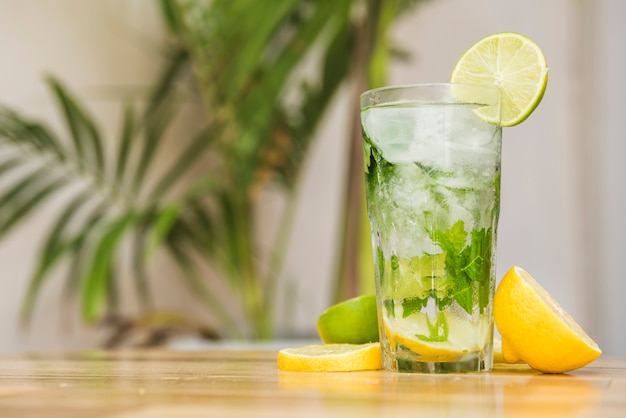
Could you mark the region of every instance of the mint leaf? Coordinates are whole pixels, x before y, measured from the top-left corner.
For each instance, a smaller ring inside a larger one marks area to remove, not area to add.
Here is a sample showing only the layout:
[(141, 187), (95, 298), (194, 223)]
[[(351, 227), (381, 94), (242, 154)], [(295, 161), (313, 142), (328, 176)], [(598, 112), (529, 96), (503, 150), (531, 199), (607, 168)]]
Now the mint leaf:
[[(368, 142), (370, 141), (365, 141), (364, 140), (363, 145), (364, 166), (365, 173), (369, 175), (369, 169), (371, 162), (371, 151), (372, 145)], [(365, 132), (364, 135), (365, 137)]]
[(488, 305), (492, 295), (492, 288), (488, 280), (487, 282), (479, 284), (478, 292), (479, 302), (479, 310), (482, 315), (485, 309)]
[(391, 266), (392, 270), (397, 270), (399, 267), (399, 259), (397, 255), (393, 254), (391, 257)]
[(459, 283), (452, 296), (457, 303), (467, 312), (471, 315), (473, 308), (473, 294), (470, 282), (466, 282), (464, 283)]
[(478, 304), (480, 313), (483, 313), (489, 302), (491, 294), (491, 285), (490, 281), (491, 277), (492, 261), (492, 246), (493, 238), (492, 229), (473, 230), (471, 236), (471, 242), (467, 250), (467, 264), (464, 270), (467, 276), (471, 281), (478, 282)]
[(491, 229), (483, 229), (479, 230), (473, 230), (471, 234), (471, 241), (469, 246), (464, 250), (467, 264), (463, 269), (464, 271), (471, 280), (483, 282), (489, 279), (491, 267), (491, 256), (492, 238)]
[(378, 271), (378, 275), (380, 282), (380, 286), (384, 289), (388, 285), (386, 276), (385, 261), (384, 254), (381, 248), (377, 246), (376, 251), (376, 266)]
[(423, 298), (414, 297), (408, 298), (403, 300), (402, 304), (403, 310), (403, 318), (405, 318), (413, 313), (420, 312), (422, 308), (426, 307), (429, 298)]
[[(464, 278), (465, 274), (462, 267), (465, 267), (464, 258), (464, 249), (466, 245), (467, 235), (464, 228), (464, 222), (460, 219), (447, 230), (439, 231), (429, 231), (429, 235), (432, 241), (440, 247), (445, 252), (445, 265), (447, 274), (453, 278), (455, 282)], [(457, 285), (453, 287), (459, 287)]]
[(423, 341), (432, 342), (443, 342), (448, 340), (449, 329), (445, 315), (443, 312), (438, 312), (434, 325), (426, 315), (427, 326), (429, 331), (429, 335), (418, 334), (414, 335), (419, 339)]
[(449, 245), (451, 245), (460, 252), (465, 246), (467, 238), (467, 233), (465, 230), (465, 226), (463, 220), (459, 220), (444, 234), (444, 238)]
[[(459, 220), (446, 230), (429, 230), (428, 233), (432, 241), (440, 247), (445, 253), (445, 265), (452, 290), (448, 300), (454, 300), (467, 312), (471, 315), (474, 307), (472, 286), (472, 282), (478, 282), (478, 309), (482, 313), (489, 302), (491, 292), (490, 285), (493, 234), (491, 228), (472, 230), (470, 235), (469, 245), (467, 242), (468, 234), (465, 230), (464, 222)], [(438, 306), (444, 305), (445, 298), (438, 298)]]
[(394, 164), (390, 163), (382, 157), (381, 152), (373, 145), (369, 143), (369, 156), (366, 157), (366, 164), (365, 173), (367, 180), (367, 187), (375, 189), (389, 179), (393, 177), (396, 168)]
[(393, 300), (391, 299), (384, 299), (383, 302), (384, 309), (386, 310), (388, 316), (395, 317), (394, 313), (395, 313), (394, 305), (395, 305)]
[(455, 173), (453, 172), (447, 172), (437, 168), (435, 168), (419, 162), (414, 162), (415, 166), (419, 168), (425, 175), (429, 177), (433, 180), (436, 180), (442, 178), (449, 178), (454, 177)]

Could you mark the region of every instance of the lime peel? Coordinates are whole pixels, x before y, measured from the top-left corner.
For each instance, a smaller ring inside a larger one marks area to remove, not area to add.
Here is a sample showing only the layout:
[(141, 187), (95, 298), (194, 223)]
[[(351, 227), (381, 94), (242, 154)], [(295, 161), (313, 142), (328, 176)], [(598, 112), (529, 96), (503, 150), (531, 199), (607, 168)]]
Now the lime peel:
[(372, 342), (376, 342), (379, 340), (378, 329), (378, 319), (375, 295), (362, 295), (339, 303), (329, 308), (318, 317), (317, 327), (319, 336), (324, 343), (335, 343), (362, 344)]
[(464, 52), (456, 64), (451, 76), (451, 83), (464, 83), (497, 86), (501, 92), (500, 100), (497, 106), (485, 106), (480, 108), (476, 111), (483, 120), (505, 127), (514, 126), (526, 120), (542, 100), (547, 86), (548, 76), (548, 68), (544, 54), (536, 43), (522, 34), (511, 32), (503, 32), (490, 35), (481, 39)]

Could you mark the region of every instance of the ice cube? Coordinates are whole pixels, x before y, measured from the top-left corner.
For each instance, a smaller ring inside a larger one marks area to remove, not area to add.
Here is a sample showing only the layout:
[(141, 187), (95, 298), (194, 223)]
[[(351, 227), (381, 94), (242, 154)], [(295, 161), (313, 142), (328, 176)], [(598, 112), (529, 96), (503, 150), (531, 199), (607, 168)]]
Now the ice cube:
[(459, 145), (464, 145), (468, 147), (492, 148), (493, 144), (494, 136), (499, 129), (498, 125), (489, 124), (480, 119), (475, 112), (475, 107), (468, 105), (458, 105), (456, 106), (450, 106), (446, 107), (446, 140)]
[(432, 146), (442, 140), (444, 132), (443, 126), (444, 115), (442, 106), (414, 106), (400, 106), (378, 107), (368, 109), (363, 112), (362, 117), (364, 131), (386, 160), (393, 163), (406, 163), (427, 160), (437, 161), (441, 160), (441, 149)]

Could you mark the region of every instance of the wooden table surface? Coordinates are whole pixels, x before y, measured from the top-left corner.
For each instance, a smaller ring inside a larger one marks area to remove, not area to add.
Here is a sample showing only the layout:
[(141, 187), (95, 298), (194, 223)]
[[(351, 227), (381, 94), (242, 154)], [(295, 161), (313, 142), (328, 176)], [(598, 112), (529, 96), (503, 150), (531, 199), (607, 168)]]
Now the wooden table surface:
[(490, 373), (437, 375), (403, 374), (379, 371), (340, 373), (311, 373), (281, 372), (276, 369), (276, 350), (219, 349), (193, 352), (171, 351), (94, 352), (67, 355), (6, 357), (0, 358), (0, 417), (83, 417), (142, 418), (175, 417), (327, 417), (345, 416), (366, 417), (478, 417), (626, 417), (626, 359), (601, 358), (585, 368), (563, 375), (543, 375), (522, 365), (499, 365)]

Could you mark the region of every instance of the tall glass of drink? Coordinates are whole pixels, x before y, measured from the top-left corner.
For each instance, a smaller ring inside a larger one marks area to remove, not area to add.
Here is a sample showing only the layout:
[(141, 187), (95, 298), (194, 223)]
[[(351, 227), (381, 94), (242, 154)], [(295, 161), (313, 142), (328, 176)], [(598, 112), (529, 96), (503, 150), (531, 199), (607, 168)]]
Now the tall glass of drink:
[[(493, 322), (492, 302), (495, 286), (495, 255), (500, 189), (501, 128), (493, 119), (493, 106), (498, 106), (499, 92), (496, 87), (466, 84), (426, 84), (380, 88), (363, 93), (361, 103), (367, 203), (375, 265), (379, 330), (383, 354), (383, 368), (390, 370), (434, 373), (484, 371), (492, 368)], [(483, 119), (484, 112), (489, 112), (489, 123)]]

